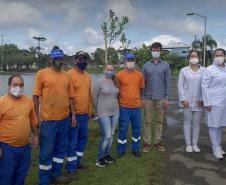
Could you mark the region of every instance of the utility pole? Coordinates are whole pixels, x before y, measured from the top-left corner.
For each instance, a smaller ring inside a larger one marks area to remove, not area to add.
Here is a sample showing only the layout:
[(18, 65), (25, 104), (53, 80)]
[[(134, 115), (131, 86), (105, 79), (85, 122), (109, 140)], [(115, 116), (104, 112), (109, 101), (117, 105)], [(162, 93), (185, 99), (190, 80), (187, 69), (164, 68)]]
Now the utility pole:
[[(41, 41), (45, 41), (48, 40), (44, 37), (38, 36), (40, 37), (33, 37), (34, 39), (38, 41), (38, 46), (36, 48), (38, 51), (38, 63), (41, 63), (40, 62), (40, 52), (41, 48), (40, 43)], [(44, 60), (42, 66), (43, 65), (42, 68), (43, 66), (43, 70), (44, 69)], [(41, 64), (39, 64), (39, 65), (40, 65)]]
[(3, 64), (4, 64), (3, 61), (4, 57), (3, 54), (4, 56), (3, 51), (4, 48), (3, 43), (3, 39), (4, 35), (1, 35), (2, 39), (2, 42), (1, 47), (2, 45), (1, 50), (1, 67), (3, 72), (3, 67), (4, 69)]

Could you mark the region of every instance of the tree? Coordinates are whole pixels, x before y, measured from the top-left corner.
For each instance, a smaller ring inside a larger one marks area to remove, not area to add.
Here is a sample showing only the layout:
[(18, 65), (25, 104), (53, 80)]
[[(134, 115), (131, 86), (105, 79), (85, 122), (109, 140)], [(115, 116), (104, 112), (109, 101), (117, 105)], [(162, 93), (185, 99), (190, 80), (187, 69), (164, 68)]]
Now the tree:
[(105, 63), (104, 59), (105, 55), (105, 51), (103, 49), (99, 48), (97, 48), (94, 53), (94, 59), (95, 63), (101, 65)]
[(151, 58), (150, 51), (149, 47), (144, 44), (143, 44), (141, 48), (135, 48), (133, 49), (133, 53), (135, 54), (137, 61), (137, 62), (139, 66), (140, 67)]
[(113, 12), (110, 8), (109, 13), (109, 17), (108, 22), (104, 21), (101, 26), (102, 31), (103, 31), (105, 42), (105, 62), (107, 65), (108, 57), (108, 48), (111, 48), (115, 42), (119, 39), (122, 45), (121, 47), (123, 48), (128, 47), (128, 46), (130, 42), (129, 39), (128, 41), (124, 32), (123, 33), (125, 25), (129, 22), (129, 18), (126, 16), (122, 16), (121, 20), (120, 18), (116, 16), (115, 12)]

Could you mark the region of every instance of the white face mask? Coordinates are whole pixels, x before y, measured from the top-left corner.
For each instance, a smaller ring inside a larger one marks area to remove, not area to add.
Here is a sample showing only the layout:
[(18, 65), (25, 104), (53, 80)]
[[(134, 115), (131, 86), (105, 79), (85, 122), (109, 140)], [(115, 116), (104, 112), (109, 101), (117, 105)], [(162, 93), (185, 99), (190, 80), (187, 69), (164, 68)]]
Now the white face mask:
[(152, 58), (158, 59), (159, 57), (160, 59), (160, 52), (158, 51), (153, 51), (151, 52)]
[(23, 89), (20, 87), (11, 87), (10, 89), (10, 93), (15, 97), (20, 97), (23, 93)]
[(218, 65), (222, 65), (224, 62), (224, 57), (214, 57), (214, 64)]
[(135, 67), (135, 62), (126, 62), (126, 65), (128, 69), (134, 69)]
[(199, 59), (197, 58), (192, 58), (188, 61), (192, 64), (197, 64), (199, 61)]

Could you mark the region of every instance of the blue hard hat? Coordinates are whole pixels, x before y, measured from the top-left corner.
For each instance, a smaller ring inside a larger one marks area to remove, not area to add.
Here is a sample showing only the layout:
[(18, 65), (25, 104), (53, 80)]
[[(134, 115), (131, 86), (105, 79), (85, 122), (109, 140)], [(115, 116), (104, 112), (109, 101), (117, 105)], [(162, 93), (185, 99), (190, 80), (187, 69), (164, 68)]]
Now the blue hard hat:
[(127, 59), (135, 59), (136, 58), (134, 54), (132, 53), (125, 53), (124, 56), (125, 61)]
[(51, 59), (62, 57), (64, 56), (64, 54), (63, 50), (62, 50), (58, 48), (55, 48), (51, 50), (50, 54), (49, 54)]

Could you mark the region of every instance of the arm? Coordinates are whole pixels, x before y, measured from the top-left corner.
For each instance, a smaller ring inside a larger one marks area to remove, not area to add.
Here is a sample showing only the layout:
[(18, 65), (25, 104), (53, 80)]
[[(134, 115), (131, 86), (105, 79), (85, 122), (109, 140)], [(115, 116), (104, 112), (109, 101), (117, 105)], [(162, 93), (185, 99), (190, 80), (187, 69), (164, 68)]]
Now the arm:
[(181, 70), (179, 74), (178, 83), (178, 90), (179, 102), (181, 102), (184, 108), (188, 108), (189, 107), (189, 103), (186, 99), (184, 91), (184, 86), (185, 80), (183, 72), (183, 70)]
[[(143, 79), (144, 83), (143, 81), (145, 87), (146, 83), (146, 78), (145, 73), (144, 66), (143, 64), (141, 71), (143, 75)], [(142, 105), (144, 104), (143, 99), (144, 101), (144, 86), (141, 91)]]
[(30, 115), (30, 124), (31, 130), (33, 134), (32, 141), (32, 145), (33, 147), (37, 147), (39, 143), (38, 128), (38, 123), (39, 123), (37, 119), (36, 112), (34, 108), (34, 106), (32, 103), (32, 109)]
[(99, 81), (94, 85), (93, 89), (92, 94), (93, 105), (96, 111), (97, 109), (98, 100), (100, 89), (100, 81)]
[(91, 118), (92, 117), (93, 109), (93, 105), (92, 96), (91, 83), (91, 79), (90, 77), (90, 82), (89, 95), (89, 117)]
[(41, 122), (39, 110), (40, 99), (39, 101), (39, 96), (35, 95), (33, 95), (34, 108), (37, 118), (39, 126), (40, 124), (40, 120)]
[(69, 107), (70, 105), (69, 109), (70, 107), (71, 119), (71, 127), (75, 127), (76, 125), (75, 113), (74, 106), (74, 102), (73, 98), (70, 98), (69, 102), (70, 101)]
[(165, 96), (163, 102), (163, 108), (168, 108), (169, 104), (168, 99), (170, 91), (171, 79), (171, 71), (169, 65), (167, 65), (167, 69), (164, 78), (165, 76)]

